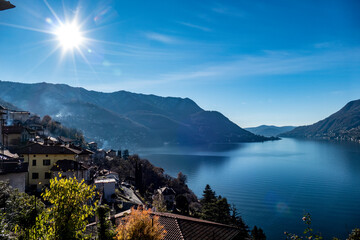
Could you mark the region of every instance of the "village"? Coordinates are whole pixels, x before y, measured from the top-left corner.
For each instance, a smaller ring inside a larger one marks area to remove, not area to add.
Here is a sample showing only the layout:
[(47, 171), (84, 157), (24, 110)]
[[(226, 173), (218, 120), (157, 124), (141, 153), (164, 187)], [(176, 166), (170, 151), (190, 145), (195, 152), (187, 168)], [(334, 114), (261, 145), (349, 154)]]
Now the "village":
[[(50, 184), (50, 180), (54, 178), (76, 178), (79, 182), (83, 181), (89, 185), (96, 186), (96, 200), (99, 205), (109, 205), (109, 218), (114, 223), (131, 212), (131, 208), (140, 208), (151, 209), (153, 215), (158, 217), (168, 233), (164, 239), (203, 239), (210, 228), (213, 233), (213, 237), (208, 239), (217, 239), (216, 234), (221, 233), (223, 239), (232, 239), (241, 232), (237, 227), (190, 217), (190, 213), (198, 211), (201, 207), (200, 202), (186, 184), (186, 176), (180, 173), (176, 179), (164, 174), (164, 170), (153, 166), (146, 160), (142, 160), (136, 155), (130, 155), (128, 150), (99, 149), (96, 142), (87, 143), (79, 132), (63, 127), (60, 122), (53, 121), (48, 115), (41, 118), (26, 111), (12, 110), (0, 105), (0, 141), (1, 145), (0, 156), (0, 180), (8, 183), (12, 188), (25, 193), (39, 197)], [(86, 231), (96, 236), (98, 218), (92, 217)], [(62, 133), (67, 136), (55, 136), (54, 133)], [(185, 228), (175, 227), (183, 224)], [(192, 238), (186, 238), (188, 234)]]

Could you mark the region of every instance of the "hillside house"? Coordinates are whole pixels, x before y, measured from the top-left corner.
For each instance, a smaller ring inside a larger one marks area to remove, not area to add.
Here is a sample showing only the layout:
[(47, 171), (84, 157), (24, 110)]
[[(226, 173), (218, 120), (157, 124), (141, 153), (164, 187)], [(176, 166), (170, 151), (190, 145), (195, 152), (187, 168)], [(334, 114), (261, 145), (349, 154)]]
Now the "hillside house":
[(99, 173), (99, 177), (101, 177), (109, 179), (115, 179), (118, 184), (119, 182), (119, 177), (118, 173), (108, 170), (104, 169), (105, 170), (100, 170)]
[(2, 146), (3, 142), (3, 127), (5, 124), (6, 115), (7, 109), (4, 107), (0, 105), (0, 143)]
[(75, 142), (76, 142), (76, 140), (68, 138), (61, 136), (58, 137), (59, 142), (60, 142), (65, 145), (72, 144)]
[(97, 190), (103, 194), (103, 198), (108, 202), (112, 202), (113, 198), (111, 197), (114, 196), (116, 187), (116, 180), (114, 179), (96, 179), (94, 182), (96, 186), (96, 190)]
[(51, 167), (52, 177), (59, 176), (60, 173), (63, 179), (64, 178), (72, 178), (76, 177), (76, 178), (79, 182), (83, 180), (89, 183), (90, 181), (90, 174), (88, 168), (79, 162), (78, 162), (74, 160), (62, 159), (64, 160), (59, 160)]
[(21, 125), (14, 125), (10, 126), (4, 126), (3, 129), (2, 133), (3, 135), (4, 145), (11, 148), (16, 147), (29, 141), (30, 140), (34, 140), (36, 135), (36, 131), (29, 128), (24, 127)]
[(162, 187), (164, 188), (157, 189), (154, 195), (158, 195), (159, 199), (161, 199), (166, 205), (168, 209), (171, 209), (173, 206), (174, 205), (176, 192), (171, 188), (167, 187)]
[(21, 144), (23, 130), (24, 130), (22, 126), (20, 125), (14, 125), (12, 126), (3, 126), (3, 132), (2, 130), (4, 145), (7, 147), (13, 147), (17, 146)]
[(44, 144), (36, 142), (38, 143), (32, 143), (17, 150), (20, 157), (24, 158), (24, 162), (29, 163), (29, 169), (26, 184), (30, 191), (34, 191), (35, 190), (40, 191), (44, 185), (48, 185), (51, 178), (51, 168), (57, 161), (66, 159), (71, 160), (76, 160), (77, 156), (82, 152), (63, 145)]
[(89, 149), (94, 152), (96, 152), (98, 148), (98, 146), (96, 142), (90, 142), (89, 144), (88, 142)]
[(98, 149), (93, 156), (95, 158), (100, 159), (105, 158), (106, 154), (106, 151), (102, 149)]
[(106, 153), (106, 156), (113, 158), (116, 157), (117, 152), (115, 150), (111, 149), (112, 150), (108, 150)]
[(15, 122), (24, 123), (30, 118), (30, 112), (26, 111), (17, 111), (11, 110), (7, 112), (7, 117), (6, 122), (7, 120), (7, 125), (13, 125)]
[(18, 158), (11, 158), (13, 157), (17, 157), (17, 155), (15, 154), (8, 154), (4, 152), (0, 154), (0, 181), (8, 181), (10, 186), (14, 188), (16, 188), (21, 192), (25, 192), (26, 182), (26, 178), (28, 170), (28, 163), (25, 163)]

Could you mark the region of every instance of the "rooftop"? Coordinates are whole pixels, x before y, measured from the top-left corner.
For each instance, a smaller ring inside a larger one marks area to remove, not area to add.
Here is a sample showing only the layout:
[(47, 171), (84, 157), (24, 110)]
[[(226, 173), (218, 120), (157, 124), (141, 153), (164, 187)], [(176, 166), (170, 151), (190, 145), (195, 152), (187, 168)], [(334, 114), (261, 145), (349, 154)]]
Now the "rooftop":
[(96, 179), (94, 182), (95, 184), (100, 183), (113, 183), (111, 182), (116, 183), (116, 180), (114, 179)]
[(70, 143), (77, 141), (76, 140), (68, 138), (61, 136), (59, 136), (58, 139), (63, 142)]
[(20, 157), (17, 155), (19, 154), (14, 153), (16, 154), (10, 152), (9, 150), (1, 150), (0, 153), (0, 159), (16, 158)]
[(40, 143), (33, 143), (28, 145), (17, 150), (18, 155), (19, 154), (73, 154), (79, 154), (82, 152), (64, 145), (47, 145)]
[[(186, 216), (169, 213), (165, 213), (155, 212), (150, 215), (159, 217), (159, 221), (161, 225), (163, 225), (167, 233), (164, 239), (165, 240), (228, 240), (242, 239), (238, 236), (241, 232), (239, 229), (233, 226), (208, 221)], [(126, 214), (120, 213), (114, 216), (118, 225), (120, 221), (125, 215), (131, 212), (127, 211)]]
[(175, 195), (176, 193), (172, 188), (166, 187), (162, 187), (164, 188), (161, 188), (157, 190), (158, 192), (159, 193), (165, 195)]
[(159, 217), (159, 222), (164, 226), (167, 233), (165, 240), (185, 240), (189, 239), (194, 240), (218, 240), (216, 239), (228, 240), (235, 239), (240, 232), (238, 228), (231, 226), (208, 221), (190, 217), (175, 214), (155, 212), (154, 215)]

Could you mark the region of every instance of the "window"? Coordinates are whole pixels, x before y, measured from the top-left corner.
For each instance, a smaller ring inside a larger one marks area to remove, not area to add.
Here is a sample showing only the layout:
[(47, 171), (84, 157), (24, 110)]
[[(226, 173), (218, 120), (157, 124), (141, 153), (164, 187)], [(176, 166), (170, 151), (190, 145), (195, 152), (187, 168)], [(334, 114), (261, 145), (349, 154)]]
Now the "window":
[(50, 160), (48, 159), (44, 159), (43, 162), (44, 167), (45, 166), (49, 166), (50, 164)]
[(49, 172), (45, 172), (45, 179), (50, 179), (51, 177), (51, 173)]
[(32, 173), (32, 179), (38, 179), (39, 178), (39, 174), (37, 173)]
[(32, 161), (32, 166), (36, 166), (36, 159), (35, 159), (33, 160)]

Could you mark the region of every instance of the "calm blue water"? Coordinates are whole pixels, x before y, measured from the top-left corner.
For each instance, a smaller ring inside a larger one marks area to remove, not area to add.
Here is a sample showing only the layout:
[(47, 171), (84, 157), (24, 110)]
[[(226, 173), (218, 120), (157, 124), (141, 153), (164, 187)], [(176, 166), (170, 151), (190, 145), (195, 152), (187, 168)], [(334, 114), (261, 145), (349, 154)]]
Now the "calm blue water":
[(311, 212), (313, 219), (313, 228), (321, 232), (325, 239), (330, 239), (334, 236), (344, 239), (353, 228), (360, 227), (360, 144), (324, 142), (289, 139), (279, 141), (260, 143), (248, 143), (236, 145), (217, 145), (205, 150), (192, 148), (170, 148), (146, 149), (139, 152), (141, 157), (149, 159), (152, 163), (165, 169), (168, 174), (176, 177), (177, 173), (181, 171), (188, 176), (188, 185), (200, 198), (206, 183), (210, 185), (216, 193), (228, 198), (229, 202), (235, 204), (245, 221), (251, 228), (256, 225), (264, 229), (268, 239), (284, 239), (283, 231), (300, 233), (306, 228), (301, 220), (304, 212)]

